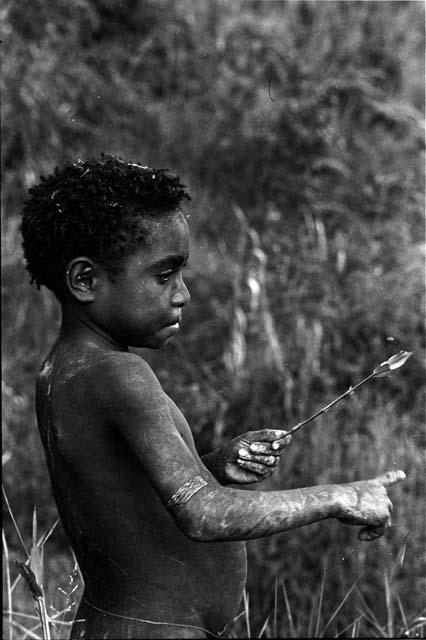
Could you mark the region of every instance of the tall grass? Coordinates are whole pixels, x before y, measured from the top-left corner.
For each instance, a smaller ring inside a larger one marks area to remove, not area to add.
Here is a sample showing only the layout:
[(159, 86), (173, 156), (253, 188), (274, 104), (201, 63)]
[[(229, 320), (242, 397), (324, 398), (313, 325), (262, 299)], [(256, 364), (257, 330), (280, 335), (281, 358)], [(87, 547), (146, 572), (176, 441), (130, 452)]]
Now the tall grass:
[[(386, 637), (413, 637), (424, 638), (426, 634), (426, 611), (411, 619), (407, 618), (398, 595), (394, 592), (394, 599), (387, 598), (386, 621), (380, 623), (358, 590), (358, 580), (347, 590), (330, 615), (325, 616), (322, 607), (323, 597), (327, 587), (326, 571), (324, 571), (318, 593), (313, 594), (310, 604), (311, 609), (306, 618), (301, 619), (297, 611), (292, 610), (284, 580), (275, 580), (274, 604), (264, 621), (253, 622), (249, 596), (245, 594), (243, 601), (243, 609), (234, 621), (229, 637), (234, 638), (254, 637), (259, 638), (280, 638), (375, 637), (379, 638)], [(351, 598), (357, 604), (358, 615), (344, 626), (339, 620), (339, 615), (342, 609)], [(389, 585), (387, 587), (385, 577), (385, 593), (388, 593)], [(396, 618), (400, 619), (396, 625), (392, 622)], [(299, 624), (295, 624), (294, 619), (300, 620)]]

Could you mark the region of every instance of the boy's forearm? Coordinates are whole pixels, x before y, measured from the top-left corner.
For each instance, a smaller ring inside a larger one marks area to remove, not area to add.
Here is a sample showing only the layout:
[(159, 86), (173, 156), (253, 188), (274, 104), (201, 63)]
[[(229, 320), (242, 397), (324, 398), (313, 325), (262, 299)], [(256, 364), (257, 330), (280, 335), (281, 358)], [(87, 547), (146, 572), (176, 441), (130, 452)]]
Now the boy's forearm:
[(224, 485), (228, 484), (228, 483), (221, 472), (221, 467), (218, 463), (217, 454), (217, 449), (200, 456), (204, 465), (208, 470), (216, 479), (220, 483)]
[(188, 536), (197, 541), (223, 541), (252, 539), (282, 532), (338, 515), (339, 505), (339, 485), (321, 485), (319, 486), (283, 491), (259, 492), (248, 492), (236, 489), (226, 489), (205, 487), (189, 500), (177, 515), (177, 520)]

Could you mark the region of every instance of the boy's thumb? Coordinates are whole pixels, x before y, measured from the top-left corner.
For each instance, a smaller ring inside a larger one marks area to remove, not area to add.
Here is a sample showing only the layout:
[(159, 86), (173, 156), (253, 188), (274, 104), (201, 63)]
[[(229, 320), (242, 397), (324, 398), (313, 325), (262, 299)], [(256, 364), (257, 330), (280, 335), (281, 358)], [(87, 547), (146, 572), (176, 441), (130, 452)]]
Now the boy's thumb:
[(390, 486), (397, 483), (406, 478), (406, 473), (402, 470), (392, 470), (384, 473), (374, 479), (379, 482), (384, 486)]

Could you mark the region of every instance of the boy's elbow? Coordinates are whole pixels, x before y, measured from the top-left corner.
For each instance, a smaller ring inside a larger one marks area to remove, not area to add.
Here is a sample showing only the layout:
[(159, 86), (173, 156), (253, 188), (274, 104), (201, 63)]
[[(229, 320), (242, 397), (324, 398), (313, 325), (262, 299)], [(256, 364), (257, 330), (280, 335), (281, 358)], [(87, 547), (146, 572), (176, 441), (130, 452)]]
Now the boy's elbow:
[(194, 520), (188, 521), (178, 521), (178, 524), (183, 533), (191, 540), (197, 542), (210, 542), (214, 541), (218, 539), (215, 533), (214, 528), (202, 522), (197, 522)]
[(210, 542), (223, 540), (223, 531), (221, 531), (219, 514), (216, 514), (213, 504), (209, 501), (203, 502), (197, 499), (191, 506), (190, 501), (184, 505), (181, 509), (175, 516), (175, 521), (179, 528), (187, 537), (196, 542)]

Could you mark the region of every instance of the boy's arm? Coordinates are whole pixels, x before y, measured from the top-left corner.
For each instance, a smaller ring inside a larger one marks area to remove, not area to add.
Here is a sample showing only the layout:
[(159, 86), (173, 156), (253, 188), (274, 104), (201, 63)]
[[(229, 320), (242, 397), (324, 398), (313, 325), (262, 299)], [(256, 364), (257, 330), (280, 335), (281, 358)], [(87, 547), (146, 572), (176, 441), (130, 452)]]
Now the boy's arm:
[(222, 489), (222, 494), (212, 487), (207, 486), (194, 495), (176, 514), (176, 520), (188, 536), (197, 541), (243, 540), (265, 536), (292, 529), (324, 519), (334, 517), (347, 524), (363, 527), (359, 535), (360, 539), (371, 540), (383, 534), (385, 528), (390, 526), (390, 514), (392, 507), (385, 488), (405, 478), (404, 471), (390, 471), (372, 480), (349, 483), (341, 485), (320, 485), (312, 487), (282, 491), (260, 492), (246, 492), (236, 489)]
[(101, 403), (104, 407), (108, 421), (123, 434), (160, 498), (185, 534), (197, 541), (230, 540), (242, 540), (274, 534), (330, 517), (339, 517), (349, 524), (381, 526), (389, 523), (391, 503), (387, 496), (385, 487), (403, 476), (402, 472), (391, 477), (343, 485), (324, 485), (287, 491), (249, 492), (222, 487), (201, 462), (192, 453), (177, 430), (165, 395), (157, 379), (147, 364), (141, 358), (129, 354), (125, 366), (109, 366), (105, 372)]

